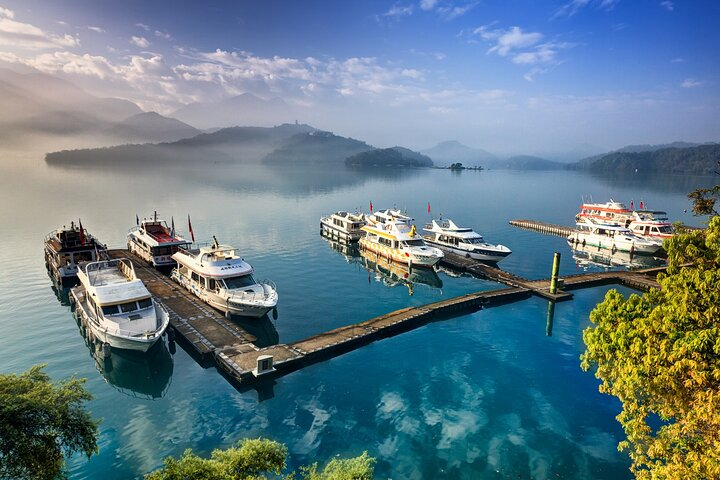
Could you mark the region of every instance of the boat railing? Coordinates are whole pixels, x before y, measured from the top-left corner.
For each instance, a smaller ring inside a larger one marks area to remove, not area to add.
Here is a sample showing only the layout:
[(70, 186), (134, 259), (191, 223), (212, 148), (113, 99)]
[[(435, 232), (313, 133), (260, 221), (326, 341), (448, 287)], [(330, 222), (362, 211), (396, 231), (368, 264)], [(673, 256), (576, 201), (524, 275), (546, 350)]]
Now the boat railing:
[(129, 280), (133, 280), (136, 278), (133, 264), (128, 259), (122, 258), (118, 259), (105, 260), (94, 262), (89, 262), (82, 267), (90, 280), (91, 285), (95, 286), (95, 281), (99, 273), (106, 270), (117, 270)]
[(277, 294), (275, 283), (270, 280), (263, 280), (257, 283), (263, 287), (262, 293), (250, 290), (234, 291), (228, 291), (228, 301), (235, 301), (247, 303), (255, 303), (268, 300)]

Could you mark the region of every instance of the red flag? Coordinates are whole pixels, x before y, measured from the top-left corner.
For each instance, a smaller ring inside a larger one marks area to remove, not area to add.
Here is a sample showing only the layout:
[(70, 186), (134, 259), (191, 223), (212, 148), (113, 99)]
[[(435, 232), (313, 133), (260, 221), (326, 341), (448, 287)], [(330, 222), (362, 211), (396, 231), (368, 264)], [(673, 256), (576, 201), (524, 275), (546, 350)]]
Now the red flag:
[(191, 236), (192, 240), (192, 242), (195, 242), (194, 232), (193, 231), (189, 214), (188, 215), (188, 226), (189, 232)]
[(431, 213), (431, 206), (429, 202), (428, 203), (427, 210), (428, 214)]
[(631, 200), (630, 207), (631, 210), (634, 210), (634, 200)]
[(80, 237), (80, 241), (81, 245), (85, 246), (85, 236), (83, 227), (80, 218), (79, 221), (79, 225)]
[(644, 209), (644, 205), (643, 201), (640, 201), (640, 208), (641, 210)]
[(370, 210), (371, 214), (373, 211), (373, 205), (371, 200), (370, 202), (370, 206), (369, 204)]

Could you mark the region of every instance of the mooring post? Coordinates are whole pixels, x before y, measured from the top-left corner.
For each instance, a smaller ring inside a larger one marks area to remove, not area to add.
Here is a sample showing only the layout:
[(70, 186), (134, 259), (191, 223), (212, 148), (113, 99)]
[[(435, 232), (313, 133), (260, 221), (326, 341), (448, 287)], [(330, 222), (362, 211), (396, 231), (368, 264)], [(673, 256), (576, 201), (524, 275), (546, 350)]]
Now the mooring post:
[(551, 279), (550, 294), (556, 294), (557, 290), (558, 276), (559, 270), (559, 266), (561, 254), (558, 252), (554, 252), (554, 256), (553, 263)]

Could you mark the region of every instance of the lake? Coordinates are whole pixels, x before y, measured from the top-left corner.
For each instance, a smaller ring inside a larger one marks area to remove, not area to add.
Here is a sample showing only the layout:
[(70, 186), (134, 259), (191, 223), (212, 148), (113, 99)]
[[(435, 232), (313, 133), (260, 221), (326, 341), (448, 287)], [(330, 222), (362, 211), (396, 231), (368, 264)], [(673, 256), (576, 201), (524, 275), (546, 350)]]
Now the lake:
[(366, 450), (377, 459), (376, 478), (587, 478), (606, 479), (631, 478), (626, 457), (615, 449), (624, 434), (615, 419), (620, 403), (597, 392), (598, 380), (579, 369), (583, 329), (589, 325), (588, 314), (611, 286), (577, 291), (573, 300), (557, 304), (550, 320), (547, 301), (534, 298), (432, 323), (240, 392), (212, 367), (201, 366), (179, 346), (158, 345), (145, 356), (114, 353), (110, 364), (94, 358), (67, 304), (66, 292), (54, 290), (43, 264), (43, 237), (58, 226), (82, 219), (83, 227), (113, 248), (125, 247), (127, 229), (155, 210), (184, 233), (189, 213), (197, 241), (216, 238), (239, 248), (244, 258), (255, 267), (257, 278), (274, 280), (279, 291), (278, 318), (244, 322), (263, 345), (296, 340), (401, 308), (500, 286), (492, 282), (440, 272), (437, 280), (409, 284), (366, 268), (360, 258), (344, 256), (319, 235), (319, 216), (338, 210), (366, 211), (371, 200), (375, 208), (405, 208), (422, 226), (433, 213), (476, 228), (491, 243), (503, 243), (514, 251), (500, 266), (528, 279), (549, 277), (554, 251), (562, 253), (561, 276), (604, 267), (573, 257), (565, 239), (512, 228), (509, 219), (526, 218), (570, 225), (584, 195), (603, 203), (611, 198), (668, 211), (670, 218), (699, 226), (685, 194), (697, 187), (713, 185), (716, 178), (668, 177), (614, 179), (575, 172), (449, 171), (327, 171), (213, 164), (130, 170), (121, 167), (63, 168), (46, 166), (40, 154), (17, 158), (7, 154), (0, 158), (0, 222), (3, 226), (0, 279), (0, 368), (3, 373), (22, 371), (43, 362), (53, 378), (83, 376), (94, 399), (88, 404), (93, 416), (100, 419), (100, 452), (89, 460), (75, 456), (68, 464), (71, 479), (120, 479), (138, 477), (161, 465), (164, 456), (181, 454), (188, 447), (203, 455), (247, 437), (267, 437), (288, 445), (290, 468), (340, 455), (355, 456)]

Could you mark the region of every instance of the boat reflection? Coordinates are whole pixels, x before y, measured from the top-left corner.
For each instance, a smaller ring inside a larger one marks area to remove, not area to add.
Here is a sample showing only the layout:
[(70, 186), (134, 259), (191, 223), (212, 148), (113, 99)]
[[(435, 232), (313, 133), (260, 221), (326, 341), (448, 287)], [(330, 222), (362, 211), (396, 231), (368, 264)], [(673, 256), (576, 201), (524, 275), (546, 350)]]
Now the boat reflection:
[(102, 343), (90, 337), (87, 331), (78, 320), (78, 326), (98, 370), (108, 383), (117, 390), (129, 396), (151, 400), (162, 398), (167, 392), (171, 383), (174, 366), (173, 359), (163, 337), (145, 352), (117, 349), (104, 350)]
[(656, 267), (665, 265), (666, 261), (661, 258), (646, 255), (630, 254), (629, 252), (615, 251), (614, 253), (606, 249), (599, 249), (596, 247), (568, 242), (577, 268), (584, 270), (596, 268), (600, 268), (604, 270), (608, 270), (619, 267), (631, 270)]
[(321, 237), (328, 242), (329, 246), (343, 257), (347, 263), (358, 264), (369, 273), (368, 281), (372, 280), (373, 272), (375, 280), (382, 283), (388, 287), (394, 287), (398, 285), (403, 285), (408, 288), (409, 295), (413, 295), (416, 285), (422, 285), (441, 290), (444, 284), (433, 268), (410, 268), (406, 265), (388, 261), (370, 250), (360, 251), (357, 244), (344, 242), (333, 239), (321, 233)]

